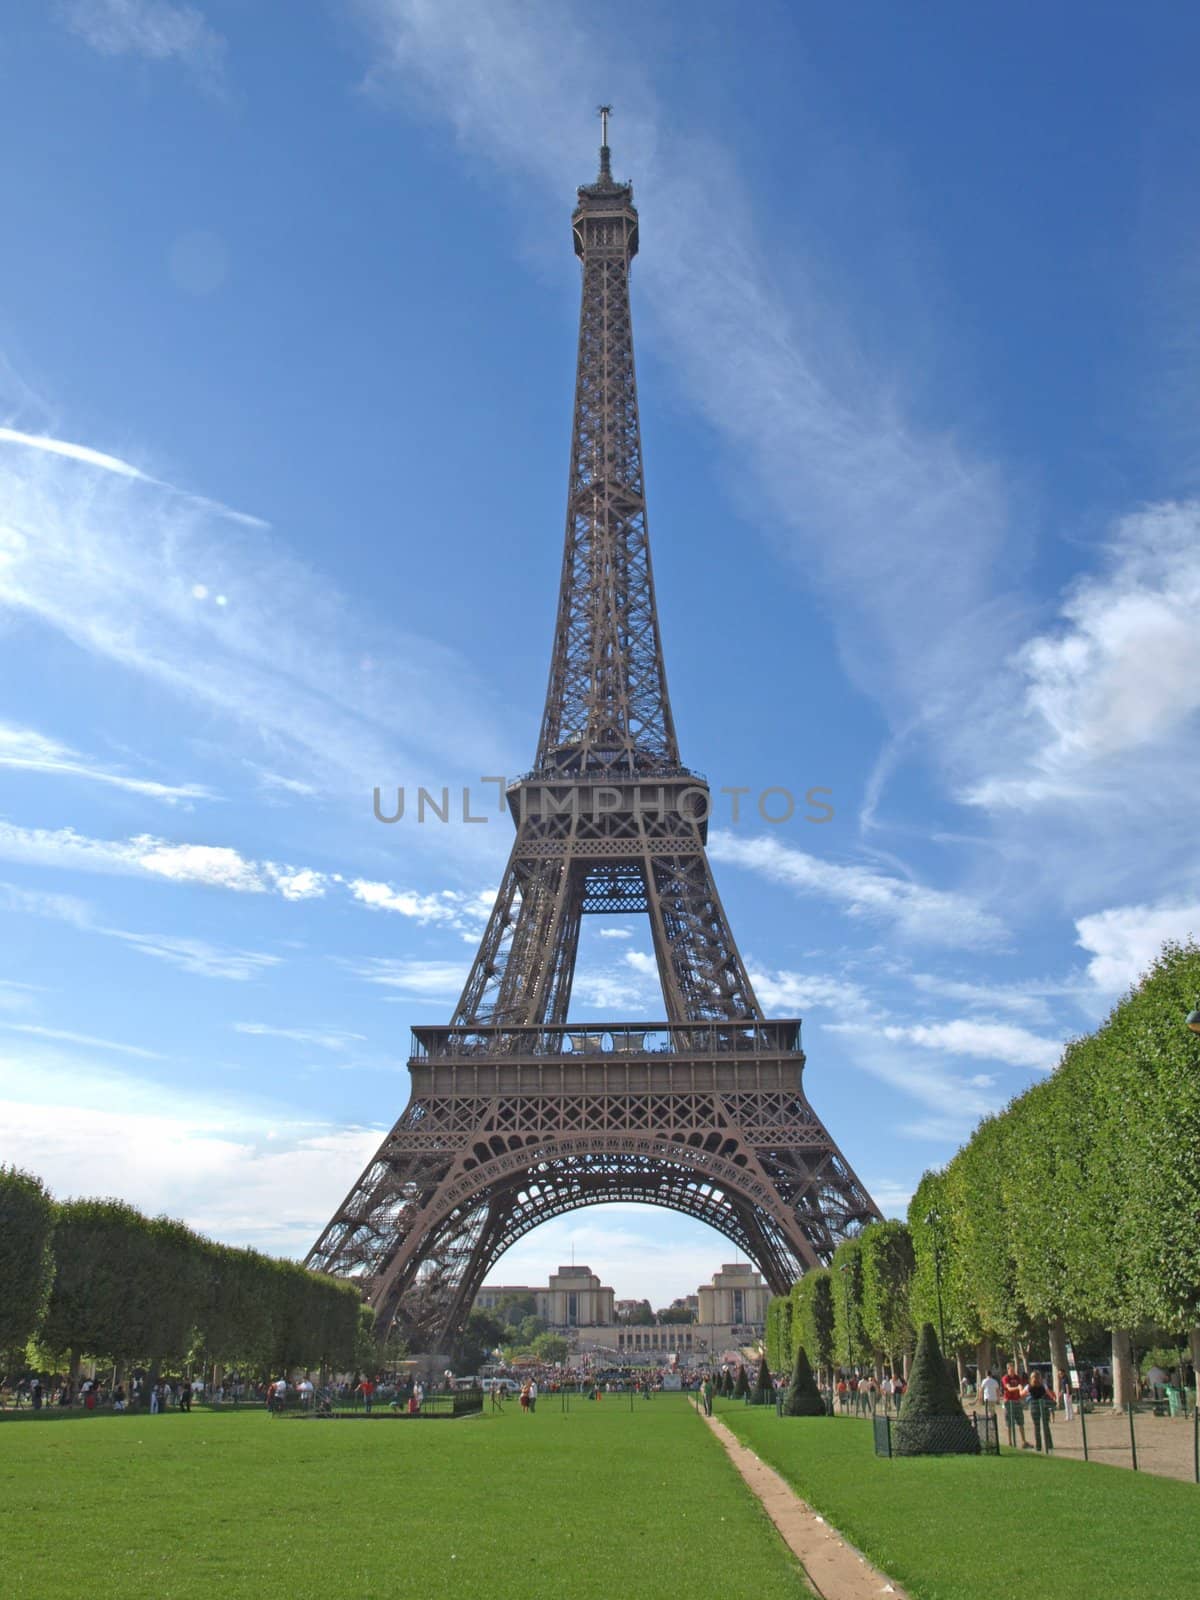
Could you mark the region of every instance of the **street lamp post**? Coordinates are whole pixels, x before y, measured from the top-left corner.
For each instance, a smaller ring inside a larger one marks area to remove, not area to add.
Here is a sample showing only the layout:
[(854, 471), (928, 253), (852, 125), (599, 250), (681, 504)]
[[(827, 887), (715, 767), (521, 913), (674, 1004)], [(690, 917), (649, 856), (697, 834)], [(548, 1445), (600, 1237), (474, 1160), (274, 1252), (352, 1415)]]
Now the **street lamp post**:
[(941, 1277), (942, 1243), (941, 1236), (941, 1214), (935, 1209), (927, 1214), (925, 1221), (933, 1236), (935, 1276), (939, 1331), (939, 1338), (943, 1360), (946, 1354)]

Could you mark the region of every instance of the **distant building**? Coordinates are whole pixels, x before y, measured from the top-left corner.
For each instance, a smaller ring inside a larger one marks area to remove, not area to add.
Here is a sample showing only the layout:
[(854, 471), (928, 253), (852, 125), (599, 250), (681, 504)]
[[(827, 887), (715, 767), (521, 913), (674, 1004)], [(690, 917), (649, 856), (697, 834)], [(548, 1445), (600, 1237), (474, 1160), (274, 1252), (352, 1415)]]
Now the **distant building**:
[(552, 1328), (564, 1330), (584, 1326), (612, 1326), (616, 1320), (613, 1289), (601, 1285), (599, 1277), (586, 1266), (560, 1266), (545, 1286), (484, 1285), (475, 1297), (474, 1308), (493, 1311), (504, 1297), (513, 1295), (532, 1296), (536, 1306), (535, 1314)]
[(556, 1274), (551, 1275), (547, 1293), (547, 1321), (555, 1328), (570, 1328), (586, 1326), (611, 1326), (615, 1321), (614, 1290), (601, 1285), (599, 1277), (586, 1266), (560, 1266)]
[(615, 1300), (613, 1289), (602, 1286), (599, 1277), (586, 1266), (560, 1267), (546, 1286), (484, 1285), (474, 1303), (477, 1309), (493, 1310), (504, 1295), (533, 1296), (537, 1315), (553, 1329), (567, 1334), (574, 1356), (591, 1352), (635, 1363), (705, 1367), (719, 1362), (726, 1351), (745, 1351), (761, 1342), (770, 1292), (761, 1275), (748, 1264), (725, 1264), (696, 1293), (673, 1302), (696, 1311), (695, 1324), (630, 1325), (628, 1318), (645, 1307), (642, 1299)]
[(770, 1292), (761, 1275), (751, 1266), (742, 1264), (722, 1265), (709, 1285), (702, 1285), (698, 1290), (698, 1322), (702, 1324), (762, 1327), (765, 1323)]

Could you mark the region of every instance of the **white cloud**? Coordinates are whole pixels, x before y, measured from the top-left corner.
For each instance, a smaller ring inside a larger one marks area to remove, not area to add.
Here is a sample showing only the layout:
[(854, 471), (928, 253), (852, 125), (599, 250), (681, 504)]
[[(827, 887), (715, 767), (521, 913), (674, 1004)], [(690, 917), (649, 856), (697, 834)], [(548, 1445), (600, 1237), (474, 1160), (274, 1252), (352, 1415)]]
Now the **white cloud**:
[(632, 937), (632, 930), (626, 928), (616, 927), (606, 927), (598, 930), (600, 937), (610, 939), (628, 939)]
[[(360, 803), (395, 772), (435, 766), (451, 781), (466, 750), (490, 772), (507, 770), (487, 689), (455, 651), (353, 610), (323, 574), (310, 571), (261, 523), (88, 447), (8, 428), (0, 433), (0, 606), (58, 630), (89, 655), (140, 675), (222, 722), (220, 742), (224, 755), (294, 770), (293, 782), (353, 797)], [(438, 849), (474, 859), (494, 851), (494, 829), (446, 827), (435, 834)], [(196, 601), (196, 587), (228, 601), (225, 606)], [(392, 830), (391, 843), (416, 843), (415, 831)], [(424, 829), (420, 841), (427, 850), (436, 840)], [(368, 654), (375, 670), (362, 669)]]
[[(890, 1041), (903, 1041), (945, 1053), (997, 1061), (1013, 1066), (1045, 1071), (1052, 1070), (1062, 1053), (1062, 1042), (1044, 1038), (1016, 1025), (995, 1021), (957, 1019), (946, 1022), (900, 1025), (830, 1024), (830, 1031), (872, 1032)], [(977, 1077), (968, 1081), (977, 1086), (987, 1086), (991, 1080), (982, 1085)]]
[(653, 954), (636, 951), (626, 951), (622, 957), (625, 964), (641, 975), (658, 979), (658, 967), (656, 959)]
[(323, 874), (310, 869), (294, 869), (267, 862), (265, 869), (281, 895), (287, 900), (296, 901), (324, 897), (329, 879)]
[(1165, 942), (1200, 940), (1200, 899), (1188, 902), (1114, 907), (1079, 918), (1076, 922), (1077, 942), (1091, 956), (1087, 970), (1091, 980), (1105, 995), (1117, 995), (1136, 983), (1152, 964)]
[(0, 1025), (10, 1031), (37, 1038), (79, 1045), (148, 1060), (160, 1060), (165, 1059), (160, 1052), (120, 1042), (107, 1040), (66, 1030), (56, 1029), (28, 1023), (4, 1022)]
[(353, 971), (368, 982), (397, 991), (398, 995), (425, 1000), (444, 1000), (451, 1005), (456, 1001), (466, 980), (468, 968), (462, 964), (428, 960), (415, 960), (375, 957), (348, 963)]
[(1184, 731), (1200, 710), (1200, 560), (1200, 503), (1158, 505), (1123, 519), (1114, 532), (1103, 571), (1076, 582), (1062, 604), (1060, 626), (1031, 639), (1015, 660), (1019, 711), (1015, 719), (1006, 713), (983, 726), (989, 756), (1003, 755), (1007, 769), (984, 776), (964, 794), (968, 802), (988, 808), (1028, 810), (1054, 802), (1113, 800), (1124, 783), (1126, 804), (1143, 804), (1148, 797), (1146, 761), (1159, 751), (1165, 776), (1181, 776), (1193, 796), (1200, 766), (1188, 753), (1195, 743)]
[(4, 1159), (40, 1174), (57, 1197), (115, 1194), (151, 1214), (166, 1212), (215, 1238), (297, 1256), (303, 1256), (381, 1140), (383, 1129), (299, 1121), (289, 1112), (133, 1076), (90, 1061), (85, 1054), (40, 1048), (32, 1041), (11, 1050), (0, 1044), (0, 1126), (4, 1131)]
[(200, 939), (136, 932), (105, 926), (96, 920), (92, 907), (78, 897), (25, 890), (0, 881), (0, 909), (62, 921), (83, 931), (118, 940), (145, 954), (164, 961), (194, 975), (246, 981), (281, 963), (281, 958), (272, 954), (245, 951), (218, 946)]
[(282, 1027), (259, 1023), (235, 1022), (232, 1026), (237, 1033), (251, 1036), (280, 1038), (333, 1051), (343, 1051), (356, 1042), (364, 1042), (366, 1035), (342, 1030), (327, 1030), (299, 1027)]
[(179, 59), (210, 74), (220, 72), (225, 54), (226, 42), (195, 6), (171, 0), (61, 0), (59, 8), (69, 28), (100, 54), (112, 56), (131, 54), (158, 61)]
[(1025, 985), (994, 982), (956, 980), (925, 972), (912, 972), (905, 974), (911, 984), (922, 993), (985, 1009), (1011, 1012), (1041, 1022), (1048, 1020), (1049, 1012), (1046, 997), (1074, 995), (1077, 988), (1068, 984), (1032, 983)]
[(196, 883), (243, 892), (264, 892), (266, 887), (258, 869), (230, 847), (187, 844), (171, 845), (143, 836), (132, 841), (130, 847), (134, 864), (145, 871), (177, 882)]
[(173, 801), (215, 798), (206, 786), (194, 784), (170, 785), (151, 780), (134, 778), (80, 756), (77, 752), (36, 731), (8, 724), (0, 724), (0, 767), (78, 778), (111, 786), (151, 798)]
[(252, 952), (217, 946), (200, 939), (139, 933), (110, 929), (96, 930), (121, 940), (143, 953), (164, 961), (194, 975), (238, 981), (250, 981), (269, 969), (281, 964), (281, 958), (272, 954)]
[(749, 975), (757, 998), (766, 1010), (778, 1014), (800, 1014), (814, 1007), (856, 1012), (866, 1005), (866, 998), (860, 986), (853, 982), (824, 975), (777, 971), (773, 972), (752, 970)]
[(833, 863), (767, 837), (741, 838), (720, 829), (710, 835), (709, 852), (714, 860), (746, 868), (805, 895), (821, 896), (836, 903), (847, 916), (890, 923), (907, 938), (927, 943), (972, 947), (992, 945), (1002, 941), (1005, 931), (1000, 919), (970, 898), (953, 891), (942, 890), (865, 866)]
[(904, 1048), (905, 1040), (887, 1038), (881, 1029), (854, 1024), (822, 1024), (823, 1031), (836, 1033), (843, 1038), (853, 1066), (925, 1107), (933, 1115), (923, 1118), (918, 1133), (916, 1123), (901, 1126), (907, 1136), (935, 1139), (952, 1147), (962, 1142), (981, 1118), (998, 1110), (1004, 1099), (978, 1082), (979, 1075), (965, 1076), (954, 1073), (925, 1051)]

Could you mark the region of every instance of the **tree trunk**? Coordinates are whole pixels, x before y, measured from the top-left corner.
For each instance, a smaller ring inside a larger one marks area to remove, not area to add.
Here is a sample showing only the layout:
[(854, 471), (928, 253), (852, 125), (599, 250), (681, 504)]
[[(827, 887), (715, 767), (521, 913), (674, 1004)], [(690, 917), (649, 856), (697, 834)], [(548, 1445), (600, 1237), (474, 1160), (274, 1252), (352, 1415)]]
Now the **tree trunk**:
[(1190, 1354), (1193, 1371), (1193, 1386), (1197, 1393), (1200, 1394), (1200, 1325), (1195, 1325), (1189, 1331), (1189, 1340)]
[(1060, 1318), (1054, 1318), (1049, 1321), (1049, 1341), (1053, 1378), (1052, 1382), (1056, 1395), (1069, 1383), (1069, 1374), (1066, 1344), (1066, 1333), (1064, 1321)]
[(81, 1363), (81, 1353), (73, 1348), (69, 1353), (68, 1379), (70, 1398), (74, 1400), (78, 1383)]
[(984, 1335), (977, 1344), (976, 1351), (977, 1378), (980, 1382), (990, 1372), (993, 1361), (993, 1348), (990, 1336)]
[(958, 1384), (959, 1392), (961, 1395), (966, 1375), (966, 1362), (963, 1350), (961, 1347), (955, 1349), (954, 1355)]
[(1113, 1412), (1124, 1411), (1136, 1397), (1132, 1356), (1131, 1335), (1128, 1330), (1112, 1330)]

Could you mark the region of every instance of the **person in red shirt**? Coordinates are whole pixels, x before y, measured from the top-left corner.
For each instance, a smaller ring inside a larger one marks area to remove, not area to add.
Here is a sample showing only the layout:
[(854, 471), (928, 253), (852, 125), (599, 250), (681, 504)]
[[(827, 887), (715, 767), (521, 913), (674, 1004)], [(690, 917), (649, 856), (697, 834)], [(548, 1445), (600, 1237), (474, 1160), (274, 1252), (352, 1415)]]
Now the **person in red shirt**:
[(358, 1392), (362, 1395), (366, 1414), (371, 1415), (375, 1386), (374, 1382), (368, 1375), (356, 1387)]
[(1014, 1429), (1020, 1434), (1021, 1448), (1026, 1449), (1031, 1448), (1025, 1434), (1023, 1400), (1028, 1391), (1026, 1383), (1018, 1371), (1016, 1362), (1010, 1360), (1001, 1379), (1001, 1384), (1004, 1400), (1006, 1421), (1011, 1437)]

